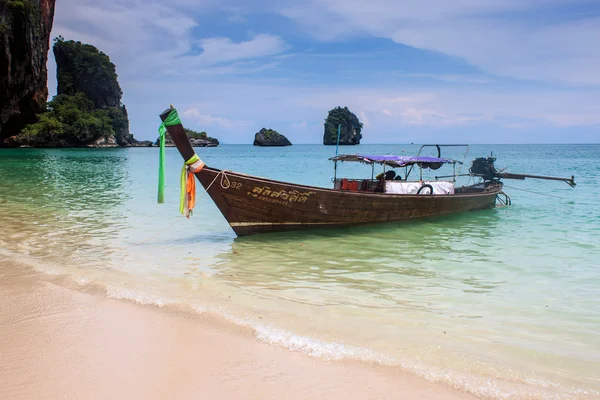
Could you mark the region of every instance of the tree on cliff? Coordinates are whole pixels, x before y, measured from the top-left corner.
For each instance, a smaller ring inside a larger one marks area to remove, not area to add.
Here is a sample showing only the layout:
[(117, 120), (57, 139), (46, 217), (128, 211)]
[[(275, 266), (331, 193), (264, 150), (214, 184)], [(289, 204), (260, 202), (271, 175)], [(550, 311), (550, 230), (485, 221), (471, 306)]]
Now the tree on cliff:
[[(208, 136), (207, 132), (203, 131), (199, 132), (184, 127), (184, 130), (193, 147), (207, 147), (205, 146), (213, 147), (217, 147), (220, 143), (218, 139)], [(168, 131), (165, 138), (167, 146), (174, 146), (174, 143)], [(160, 142), (160, 138), (157, 138), (155, 145), (159, 146)]]
[(58, 94), (74, 95), (78, 92), (82, 92), (94, 103), (95, 108), (112, 107), (120, 107), (123, 93), (117, 80), (116, 68), (107, 55), (100, 51), (94, 46), (73, 41), (65, 41), (61, 35), (54, 40), (53, 52), (56, 60), (57, 70)]
[(324, 131), (323, 144), (328, 145), (336, 145), (338, 133), (338, 126), (341, 125), (340, 140), (339, 145), (354, 145), (359, 144), (362, 137), (361, 132), (363, 125), (359, 120), (356, 115), (349, 110), (348, 107), (338, 107), (330, 110), (324, 124)]
[(184, 128), (185, 133), (187, 134), (188, 138), (207, 141), (215, 145), (219, 145), (219, 140), (215, 138), (208, 136), (207, 132), (204, 131), (200, 132), (195, 131), (187, 128)]
[(65, 41), (63, 37), (59, 35), (54, 41), (53, 51), (57, 66), (57, 94), (74, 95), (80, 92), (84, 93), (87, 98), (93, 102), (96, 109), (102, 109), (106, 110), (111, 119), (115, 138), (119, 145), (130, 145), (132, 139), (129, 133), (129, 125), (126, 107), (121, 104), (122, 91), (117, 80), (116, 68), (108, 56), (93, 46), (76, 41)]
[(93, 102), (82, 93), (78, 93), (74, 96), (62, 95), (57, 95), (47, 105), (47, 112), (41, 115), (37, 123), (26, 126), (16, 138), (20, 144), (26, 144), (32, 146), (56, 146), (63, 147), (87, 144), (101, 138), (108, 138), (114, 135), (113, 122), (110, 109), (95, 109)]

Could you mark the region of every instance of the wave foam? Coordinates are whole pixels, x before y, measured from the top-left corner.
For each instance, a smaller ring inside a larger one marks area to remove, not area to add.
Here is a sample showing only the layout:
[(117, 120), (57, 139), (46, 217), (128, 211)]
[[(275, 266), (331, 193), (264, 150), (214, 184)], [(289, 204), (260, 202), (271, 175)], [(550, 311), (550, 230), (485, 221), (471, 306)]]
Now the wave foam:
[(109, 285), (106, 292), (107, 297), (111, 299), (122, 300), (126, 300), (139, 305), (159, 307), (160, 308), (170, 305), (181, 304), (178, 300), (168, 297), (157, 296), (134, 289), (116, 288)]
[(600, 395), (598, 392), (584, 388), (566, 387), (554, 382), (526, 379), (504, 379), (498, 376), (479, 376), (472, 373), (429, 365), (414, 359), (398, 359), (388, 355), (379, 353), (369, 348), (350, 345), (341, 342), (320, 340), (314, 337), (302, 335), (248, 318), (239, 318), (218, 307), (202, 304), (191, 304), (175, 297), (156, 294), (138, 287), (127, 287), (116, 285), (82, 276), (65, 275), (51, 269), (45, 269), (44, 274), (53, 282), (87, 292), (104, 295), (111, 299), (128, 301), (140, 305), (194, 313), (211, 315), (240, 327), (247, 328), (259, 342), (297, 352), (311, 357), (328, 361), (352, 360), (385, 366), (399, 368), (428, 381), (443, 384), (460, 391), (467, 392), (479, 397), (493, 399), (586, 399)]
[(392, 358), (375, 352), (367, 348), (351, 346), (336, 342), (330, 342), (322, 341), (307, 336), (297, 335), (291, 332), (269, 326), (259, 324), (253, 327), (256, 339), (261, 342), (285, 348), (292, 351), (299, 352), (314, 358), (318, 358), (330, 361), (337, 361), (347, 359), (368, 362), (372, 362), (384, 365), (394, 365), (398, 363)]

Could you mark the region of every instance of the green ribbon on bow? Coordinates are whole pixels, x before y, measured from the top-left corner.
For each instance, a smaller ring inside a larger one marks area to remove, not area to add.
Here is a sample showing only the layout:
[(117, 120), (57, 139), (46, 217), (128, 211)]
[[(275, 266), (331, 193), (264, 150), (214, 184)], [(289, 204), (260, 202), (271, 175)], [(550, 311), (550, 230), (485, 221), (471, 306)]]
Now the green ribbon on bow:
[(183, 167), (181, 172), (180, 183), (180, 213), (184, 214), (185, 209), (186, 181), (187, 180), (186, 171), (187, 166), (194, 164), (196, 161), (200, 160), (199, 156), (195, 153), (190, 159), (186, 161)]
[(164, 203), (165, 175), (165, 137), (167, 132), (166, 127), (181, 124), (176, 108), (172, 108), (169, 114), (166, 119), (162, 122), (158, 129), (160, 145), (159, 158), (158, 188), (158, 195), (157, 200), (159, 204)]

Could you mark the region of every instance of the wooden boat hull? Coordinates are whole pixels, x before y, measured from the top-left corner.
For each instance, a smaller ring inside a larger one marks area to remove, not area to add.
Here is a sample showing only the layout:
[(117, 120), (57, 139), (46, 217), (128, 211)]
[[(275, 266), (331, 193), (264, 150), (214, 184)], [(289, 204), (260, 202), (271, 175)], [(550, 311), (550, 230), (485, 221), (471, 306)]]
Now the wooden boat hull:
[(353, 192), (321, 188), (276, 181), (223, 170), (206, 167), (196, 175), (236, 234), (240, 236), (262, 233), (288, 231), (329, 227), (340, 227), (396, 221), (447, 215), (462, 212), (486, 209), (494, 207), (497, 194), (502, 190), (500, 186), (487, 192), (446, 195), (399, 195), (363, 192)]

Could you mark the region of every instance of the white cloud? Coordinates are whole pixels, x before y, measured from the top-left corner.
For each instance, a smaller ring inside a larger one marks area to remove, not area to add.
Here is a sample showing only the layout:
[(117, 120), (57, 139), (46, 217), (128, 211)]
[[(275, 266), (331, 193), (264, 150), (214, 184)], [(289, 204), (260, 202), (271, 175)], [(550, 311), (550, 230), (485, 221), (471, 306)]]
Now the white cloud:
[(246, 15), (241, 8), (237, 7), (226, 7), (225, 10), (229, 12), (230, 12), (230, 14), (227, 18), (228, 21), (234, 23), (242, 23), (247, 22), (247, 17)]
[(447, 74), (439, 73), (441, 74), (425, 73), (416, 73), (394, 72), (390, 72), (386, 74), (392, 75), (398, 77), (403, 77), (412, 79), (415, 78), (420, 79), (433, 80), (445, 82), (463, 83), (484, 84), (492, 83), (495, 81), (488, 77), (480, 76), (476, 75), (460, 74)]
[(600, 37), (600, 17), (590, 17), (572, 20), (556, 18), (545, 21), (539, 16), (540, 12), (550, 12), (552, 8), (585, 3), (594, 4), (594, 0), (550, 0), (546, 1), (526, 0), (457, 0), (453, 1), (439, 0), (416, 1), (408, 0), (312, 0), (282, 8), (281, 13), (306, 27), (307, 32), (321, 38), (333, 39), (355, 35), (369, 35), (387, 38), (409, 46), (438, 52), (462, 59), (475, 66), (497, 75), (536, 80), (567, 82), (577, 84), (600, 84), (600, 49), (596, 44), (596, 38)]
[(286, 46), (283, 40), (276, 36), (264, 34), (258, 34), (250, 40), (236, 43), (227, 38), (222, 37), (202, 39), (199, 43), (203, 50), (202, 54), (196, 57), (201, 63), (214, 64), (239, 60), (256, 58), (279, 54), (285, 50)]
[(144, 57), (149, 51), (151, 55), (158, 53), (175, 54), (185, 50), (189, 45), (189, 33), (198, 24), (193, 18), (175, 9), (151, 2), (139, 2), (134, 0), (116, 1), (108, 0), (101, 3), (88, 0), (65, 0), (57, 3), (56, 17), (53, 34), (62, 34), (67, 39), (81, 40), (97, 46), (106, 53), (118, 57), (128, 57), (131, 61), (139, 57)]
[(493, 122), (502, 126), (511, 127), (515, 126), (514, 119), (532, 121), (538, 126), (571, 127), (590, 125), (600, 125), (600, 107), (596, 105), (600, 100), (600, 93), (593, 91), (547, 91), (547, 90), (519, 92), (497, 90), (487, 91), (480, 89), (456, 92), (452, 90), (439, 90), (429, 93), (415, 93), (415, 95), (398, 98), (381, 93), (381, 97), (368, 101), (375, 106), (373, 111), (379, 108), (381, 115), (398, 120), (403, 124), (429, 126), (443, 126), (470, 125)]
[(369, 127), (370, 125), (369, 119), (368, 118), (366, 114), (363, 110), (359, 110), (361, 111), (358, 111), (357, 115), (360, 121), (362, 122), (364, 127)]
[(183, 116), (188, 119), (192, 120), (196, 123), (203, 127), (216, 127), (227, 130), (231, 129), (235, 129), (247, 127), (250, 123), (249, 121), (245, 121), (233, 120), (221, 117), (214, 116), (209, 114), (203, 114), (196, 108), (189, 108), (183, 112)]
[(291, 128), (297, 130), (304, 130), (307, 128), (308, 124), (306, 121), (302, 121), (300, 122), (292, 122), (290, 125)]
[(463, 125), (476, 120), (476, 118), (454, 114), (445, 114), (439, 111), (409, 107), (394, 113), (389, 110), (385, 110), (384, 114), (388, 116), (399, 116), (403, 124), (409, 125), (434, 126)]
[[(63, 0), (57, 3), (53, 35), (61, 34), (67, 39), (77, 40), (94, 45), (110, 56), (112, 61), (117, 65), (117, 72), (120, 77), (137, 77), (147, 75), (155, 76), (185, 74), (216, 75), (257, 72), (278, 65), (267, 57), (280, 54), (288, 47), (281, 38), (268, 34), (255, 34), (250, 39), (235, 42), (226, 37), (196, 39), (192, 30), (200, 23), (185, 8), (172, 6), (167, 7), (155, 1), (142, 2), (138, 0), (105, 0), (100, 3), (92, 0)], [(208, 1), (202, 1), (193, 4), (194, 11), (198, 13), (215, 5)], [(196, 45), (203, 49), (200, 54), (193, 52)], [(184, 1), (179, 0), (174, 3), (192, 6)]]

